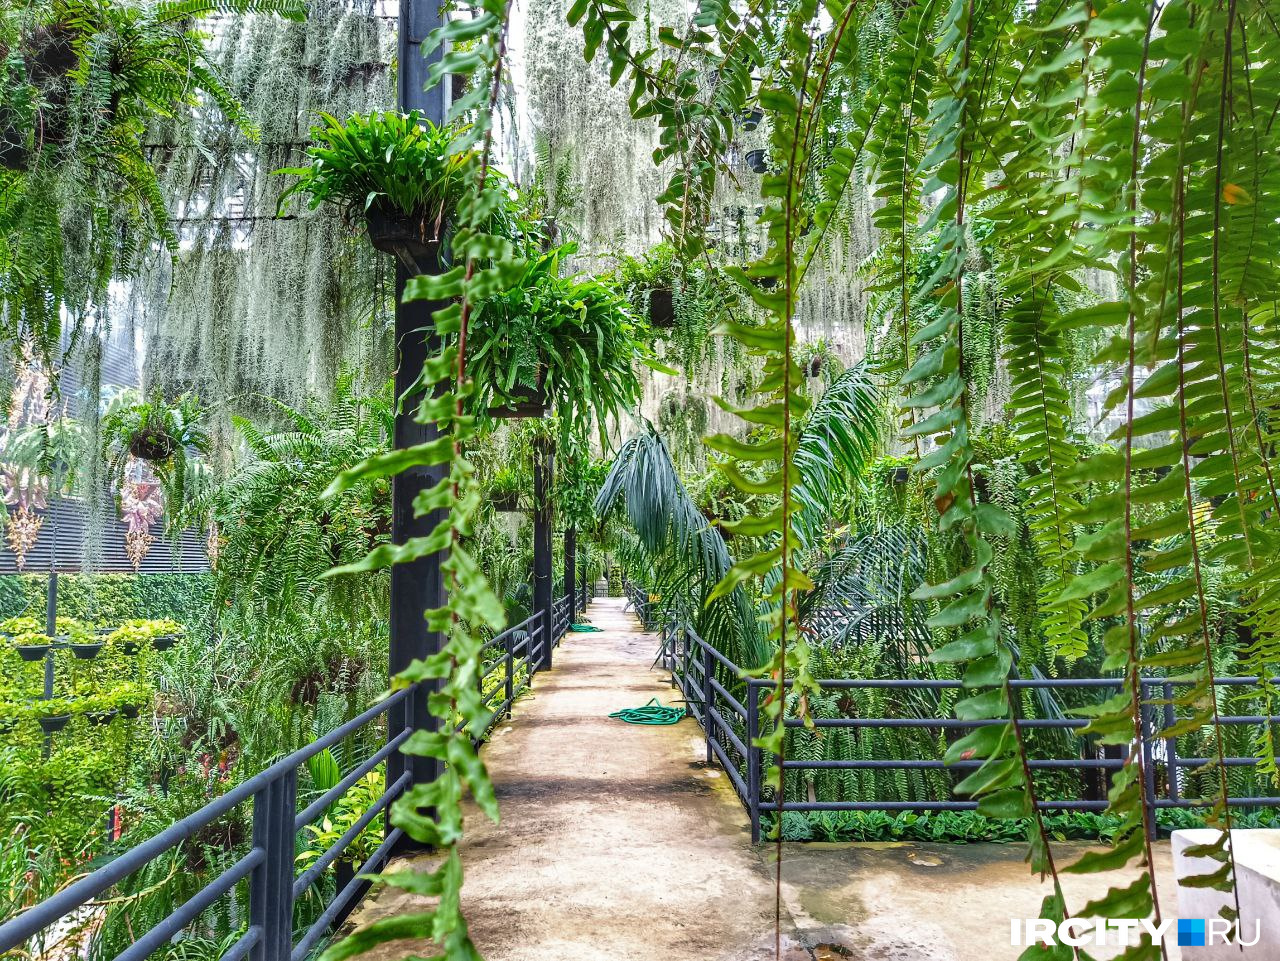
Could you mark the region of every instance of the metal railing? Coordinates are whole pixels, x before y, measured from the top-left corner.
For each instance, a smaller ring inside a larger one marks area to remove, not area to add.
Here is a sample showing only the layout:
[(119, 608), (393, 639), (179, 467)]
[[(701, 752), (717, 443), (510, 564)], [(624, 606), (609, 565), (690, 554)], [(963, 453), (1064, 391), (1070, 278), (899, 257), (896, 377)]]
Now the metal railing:
[[(707, 763), (719, 762), (749, 813), (753, 840), (760, 840), (762, 801), (762, 773), (767, 765), (755, 741), (761, 734), (760, 706), (775, 682), (750, 677), (688, 627), (667, 624), (662, 627), (660, 659), (684, 698), (687, 712), (704, 728)], [(1144, 733), (1140, 745), (1144, 758), (1146, 802), (1154, 809), (1206, 807), (1211, 801), (1183, 796), (1184, 773), (1206, 766), (1209, 758), (1179, 756), (1176, 729), (1181, 720), (1176, 709), (1175, 689), (1197, 683), (1186, 679), (1152, 677), (1140, 679)], [(784, 800), (782, 812), (895, 811), (960, 811), (977, 809), (977, 801), (942, 798), (934, 800)], [(968, 772), (980, 766), (980, 760), (963, 760), (948, 764), (940, 759), (890, 758), (886, 759), (815, 760), (783, 759), (783, 771), (856, 770)], [(846, 716), (810, 720), (817, 729), (918, 728), (955, 735), (982, 727), (1004, 724), (1005, 720), (959, 720), (948, 717), (905, 717), (887, 718)], [(918, 691), (962, 690), (959, 680), (863, 679), (818, 680), (822, 690), (887, 689)], [(1125, 757), (1034, 758), (1028, 762), (1033, 771), (1115, 772), (1125, 766)], [(1012, 680), (1011, 687), (1018, 690), (1118, 690), (1121, 678)], [(1022, 730), (1078, 731), (1089, 723), (1086, 717), (1025, 718), (1017, 722)], [(1038, 801), (1040, 810), (1103, 811), (1109, 806), (1106, 800), (1067, 798)], [(1218, 720), (1223, 727), (1275, 723), (1277, 718), (1255, 715), (1222, 715)], [(1280, 807), (1280, 797), (1229, 797), (1228, 804), (1240, 807)], [(1257, 677), (1234, 677), (1215, 679), (1220, 688), (1237, 688), (1257, 684)], [(1256, 758), (1235, 756), (1223, 760), (1227, 767), (1255, 767)], [(783, 722), (792, 729), (806, 722), (789, 717)], [(777, 810), (776, 802), (762, 802), (768, 810)]]
[[(221, 954), (221, 961), (304, 961), (359, 902), (369, 885), (360, 875), (380, 871), (405, 837), (400, 828), (389, 828), (381, 844), (360, 865), (349, 865), (347, 854), (379, 815), (403, 794), (413, 775), (408, 771), (398, 776), (341, 836), (300, 870), (295, 863), (299, 836), (321, 819), (346, 792), (386, 761), (413, 733), (412, 699), (420, 684), (397, 692), (312, 743), (282, 759), (45, 900), (0, 924), (0, 954), (22, 947), (67, 919), (90, 921), (98, 897), (246, 804), (251, 804), (252, 839), (247, 852), (135, 940), (114, 961), (141, 961), (165, 945), (223, 898), (234, 896), (239, 885), (247, 884), (248, 921), (242, 934)], [(489, 728), (508, 715), (517, 698), (531, 685), (548, 643), (557, 644), (573, 619), (573, 594), (565, 594), (553, 604), (553, 637), (544, 637), (546, 620), (539, 611), (484, 644), (480, 689), (492, 717)], [(356, 735), (380, 736), (387, 719), (404, 720), (389, 727), (399, 732), (347, 772), (336, 784), (298, 809), (298, 772), (310, 759)], [(305, 930), (295, 932), (295, 904), (322, 881), (330, 866), (341, 866), (335, 893)]]
[(407, 713), (414, 687), (396, 693), (302, 749), (283, 758), (196, 811), (55, 894), (0, 925), (0, 954), (21, 946), (64, 919), (78, 914), (100, 895), (249, 801), (252, 806), (252, 840), (250, 849), (201, 890), (137, 938), (115, 961), (141, 961), (163, 946), (220, 899), (231, 894), (242, 881), (248, 884), (249, 915), (246, 929), (222, 956), (222, 961), (301, 961), (327, 935), (336, 921), (357, 902), (368, 884), (357, 875), (381, 869), (404, 834), (393, 828), (295, 943), (293, 923), (295, 901), (337, 861), (377, 816), (402, 794), (411, 777), (408, 771), (388, 786), (351, 828), (299, 873), (295, 872), (296, 839), (305, 828), (322, 818), (331, 805), (402, 746), (412, 732), (407, 728), (349, 771), (338, 783), (297, 812), (298, 769), (310, 759), (396, 711)]

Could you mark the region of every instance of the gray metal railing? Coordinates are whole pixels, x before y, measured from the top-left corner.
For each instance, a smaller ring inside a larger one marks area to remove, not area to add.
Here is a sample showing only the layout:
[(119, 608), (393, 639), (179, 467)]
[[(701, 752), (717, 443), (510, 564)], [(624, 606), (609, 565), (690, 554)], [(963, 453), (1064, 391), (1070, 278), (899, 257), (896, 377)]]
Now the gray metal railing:
[[(687, 712), (704, 728), (707, 763), (718, 762), (728, 775), (750, 817), (753, 840), (759, 840), (762, 807), (776, 811), (776, 803), (762, 801), (762, 773), (767, 765), (755, 743), (761, 732), (761, 702), (776, 683), (751, 677), (686, 626), (667, 624), (662, 627), (660, 658), (684, 698)], [(1182, 795), (1183, 773), (1206, 766), (1208, 758), (1179, 756), (1176, 735), (1169, 734), (1179, 722), (1174, 690), (1197, 682), (1174, 678), (1141, 678), (1144, 731), (1140, 746), (1144, 759), (1146, 802), (1154, 809), (1207, 807), (1212, 801)], [(892, 811), (960, 811), (977, 809), (977, 801), (940, 798), (935, 800), (849, 801), (841, 800), (783, 801), (782, 812)], [(963, 773), (980, 767), (980, 760), (947, 763), (940, 759), (880, 759), (818, 760), (783, 759), (783, 771), (846, 770), (931, 770)], [(812, 718), (809, 722), (820, 729), (918, 728), (941, 732), (969, 730), (1006, 723), (1002, 720), (959, 720), (947, 717), (885, 717)], [(885, 689), (924, 691), (962, 690), (960, 681), (897, 679), (834, 679), (817, 681), (822, 690)], [(1035, 758), (1028, 762), (1033, 771), (1117, 771), (1127, 763), (1124, 757)], [(1118, 690), (1121, 678), (1011, 680), (1011, 687), (1018, 690)], [(1045, 717), (1018, 720), (1020, 729), (1078, 731), (1090, 722), (1084, 717)], [(1044, 799), (1037, 804), (1041, 810), (1103, 811), (1109, 804), (1104, 799)], [(1222, 715), (1219, 720), (1224, 727), (1273, 723), (1278, 719), (1255, 715)], [(1229, 797), (1228, 804), (1239, 807), (1279, 807), (1280, 797)], [(1257, 684), (1257, 677), (1216, 678), (1219, 688), (1236, 688)], [(1225, 757), (1227, 767), (1256, 766), (1254, 757)], [(792, 729), (806, 722), (789, 717), (783, 722)]]
[[(369, 884), (358, 875), (380, 871), (405, 836), (399, 828), (389, 828), (377, 849), (355, 869), (341, 872), (336, 892), (305, 930), (294, 931), (295, 905), (334, 866), (348, 860), (345, 856), (367, 828), (404, 792), (412, 776), (406, 771), (384, 790), (342, 836), (299, 871), (294, 867), (298, 838), (308, 827), (323, 818), (332, 804), (397, 751), (413, 733), (411, 705), (416, 685), (397, 692), (302, 749), (287, 756), (45, 900), (0, 923), (0, 954), (21, 948), (64, 920), (92, 908), (97, 898), (244, 804), (251, 804), (252, 841), (247, 852), (151, 928), (137, 933), (135, 941), (114, 961), (141, 961), (168, 943), (219, 901), (247, 882), (249, 910), (246, 928), (221, 956), (221, 961), (304, 961), (361, 899)], [(539, 611), (484, 644), (480, 688), (492, 719), (485, 736), (531, 685), (548, 643), (557, 645), (573, 619), (574, 594), (565, 594), (553, 604), (553, 637), (544, 637), (545, 620)], [(357, 734), (373, 734), (395, 711), (404, 719), (402, 730), (346, 773), (340, 781), (298, 810), (298, 772), (311, 758)]]

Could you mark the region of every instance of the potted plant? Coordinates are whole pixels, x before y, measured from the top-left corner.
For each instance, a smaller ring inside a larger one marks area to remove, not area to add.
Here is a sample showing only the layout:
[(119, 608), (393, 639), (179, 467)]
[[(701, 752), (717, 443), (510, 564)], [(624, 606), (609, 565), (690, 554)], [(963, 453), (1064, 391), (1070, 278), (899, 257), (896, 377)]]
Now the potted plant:
[(144, 400), (135, 391), (124, 391), (112, 401), (102, 419), (101, 430), (108, 485), (117, 492), (118, 505), (128, 524), (131, 535), (143, 531), (165, 511), (172, 519), (203, 484), (203, 467), (192, 454), (209, 454), (210, 439), (204, 425), (205, 415), (197, 397), (190, 393), (181, 394), (170, 403), (159, 390), (153, 390)]
[(763, 149), (754, 149), (745, 153), (744, 160), (749, 170), (754, 173), (763, 174), (768, 171), (768, 158), (767, 151)]
[(495, 473), (489, 485), (489, 500), (495, 511), (504, 512), (515, 512), (519, 510), (518, 504), (521, 485), (519, 477), (515, 471), (509, 468), (502, 468)]
[(808, 378), (819, 378), (825, 372), (836, 375), (842, 372), (842, 365), (832, 345), (823, 337), (813, 342), (801, 345), (796, 353), (796, 362)]
[(670, 243), (660, 243), (639, 258), (624, 255), (620, 257), (615, 280), (635, 309), (648, 317), (649, 326), (656, 329), (671, 329), (675, 324), (674, 288), (676, 280), (676, 251)]
[(91, 660), (97, 657), (100, 652), (103, 648), (105, 642), (98, 640), (97, 641), (83, 642), (72, 641), (69, 646), (75, 657), (84, 660)]
[(298, 178), (280, 195), (281, 210), (295, 193), (306, 194), (310, 209), (327, 202), (340, 205), (349, 221), (361, 218), (373, 248), (392, 254), (413, 274), (435, 272), (441, 247), (459, 199), (475, 171), (475, 155), (449, 151), (457, 131), (435, 125), (416, 112), (407, 114), (391, 111), (350, 117), (344, 122), (323, 113), (324, 125), (312, 128), (312, 139), (318, 142), (308, 150), (310, 166), (278, 171)]
[(59, 698), (51, 698), (33, 702), (32, 710), (41, 727), (46, 734), (57, 732), (66, 726), (71, 716), (71, 704), (67, 700)]
[(22, 633), (10, 636), (9, 643), (24, 661), (34, 663), (44, 659), (53, 646), (52, 639), (43, 633), (43, 632)]
[(131, 681), (119, 685), (110, 692), (112, 703), (119, 710), (119, 714), (128, 719), (134, 719), (139, 715), (141, 708), (147, 705), (150, 701), (151, 693), (147, 687), (139, 682)]
[(570, 423), (594, 417), (600, 424), (635, 405), (641, 391), (634, 365), (637, 359), (650, 362), (629, 306), (614, 287), (598, 279), (560, 276), (561, 260), (577, 251), (576, 245), (568, 244), (528, 255), (519, 284), (478, 303), (469, 336), (468, 373), (477, 385), (477, 406), (495, 416), (515, 416), (554, 404), (559, 414)]
[(100, 726), (110, 723), (119, 713), (112, 692), (103, 694), (91, 695), (83, 699), (79, 705), (88, 723), (95, 726)]

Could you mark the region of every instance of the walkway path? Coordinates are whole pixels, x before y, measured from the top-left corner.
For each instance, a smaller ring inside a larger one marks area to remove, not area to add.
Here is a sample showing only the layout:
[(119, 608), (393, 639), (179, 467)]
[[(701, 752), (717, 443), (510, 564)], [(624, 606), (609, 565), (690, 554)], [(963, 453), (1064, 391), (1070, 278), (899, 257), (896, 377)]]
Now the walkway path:
[[(651, 667), (658, 646), (617, 598), (593, 600), (588, 617), (603, 633), (568, 634), (555, 654), (553, 670), (536, 675), (534, 692), (518, 703), (514, 720), (502, 726), (482, 751), (501, 802), (502, 822), (498, 827), (473, 811), (466, 821), (464, 909), (476, 944), (489, 961), (773, 961), (773, 846), (751, 847), (746, 815), (722, 772), (705, 767), (701, 730), (691, 718), (669, 727), (639, 727), (608, 719), (608, 713), (658, 697), (665, 704), (676, 703), (667, 675)], [(1010, 918), (1035, 917), (1043, 892), (1027, 873), (1021, 845), (787, 845), (784, 864), (784, 961), (926, 961), (989, 961), (1018, 956), (1008, 937)], [(390, 888), (374, 893), (352, 919), (353, 925), (420, 909), (417, 899)], [(1071, 879), (1070, 901), (1080, 903), (1118, 879), (1106, 875)], [(396, 961), (412, 953), (431, 956), (424, 946), (400, 941), (365, 956), (374, 961)], [(1160, 867), (1168, 871), (1165, 844)]]
[[(488, 961), (742, 961), (767, 955), (748, 950), (752, 942), (772, 942), (774, 896), (771, 878), (752, 848), (746, 818), (724, 774), (695, 761), (701, 754), (701, 730), (691, 718), (668, 727), (640, 727), (608, 718), (609, 713), (657, 698), (672, 705), (677, 695), (659, 669), (649, 670), (657, 651), (655, 636), (645, 634), (619, 598), (601, 598), (592, 602), (587, 619), (603, 633), (569, 633), (555, 653), (553, 670), (536, 675), (533, 693), (518, 703), (513, 721), (501, 727), (482, 751), (501, 804), (501, 825), (474, 814), (466, 820), (464, 910), (475, 941)], [(413, 897), (385, 889), (356, 914), (357, 923), (413, 909)], [(379, 955), (388, 959), (405, 957), (403, 943)]]

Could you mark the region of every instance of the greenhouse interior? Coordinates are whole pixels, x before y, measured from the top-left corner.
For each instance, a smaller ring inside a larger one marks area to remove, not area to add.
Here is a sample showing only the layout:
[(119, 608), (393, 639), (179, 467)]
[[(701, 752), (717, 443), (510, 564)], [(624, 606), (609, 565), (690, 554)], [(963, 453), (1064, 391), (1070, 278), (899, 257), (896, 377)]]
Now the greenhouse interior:
[(1280, 777), (1272, 696), (1280, 697), (1280, 8), (1269, 0), (0, 0), (0, 491), (0, 956), (7, 961), (926, 961), (1280, 961)]

